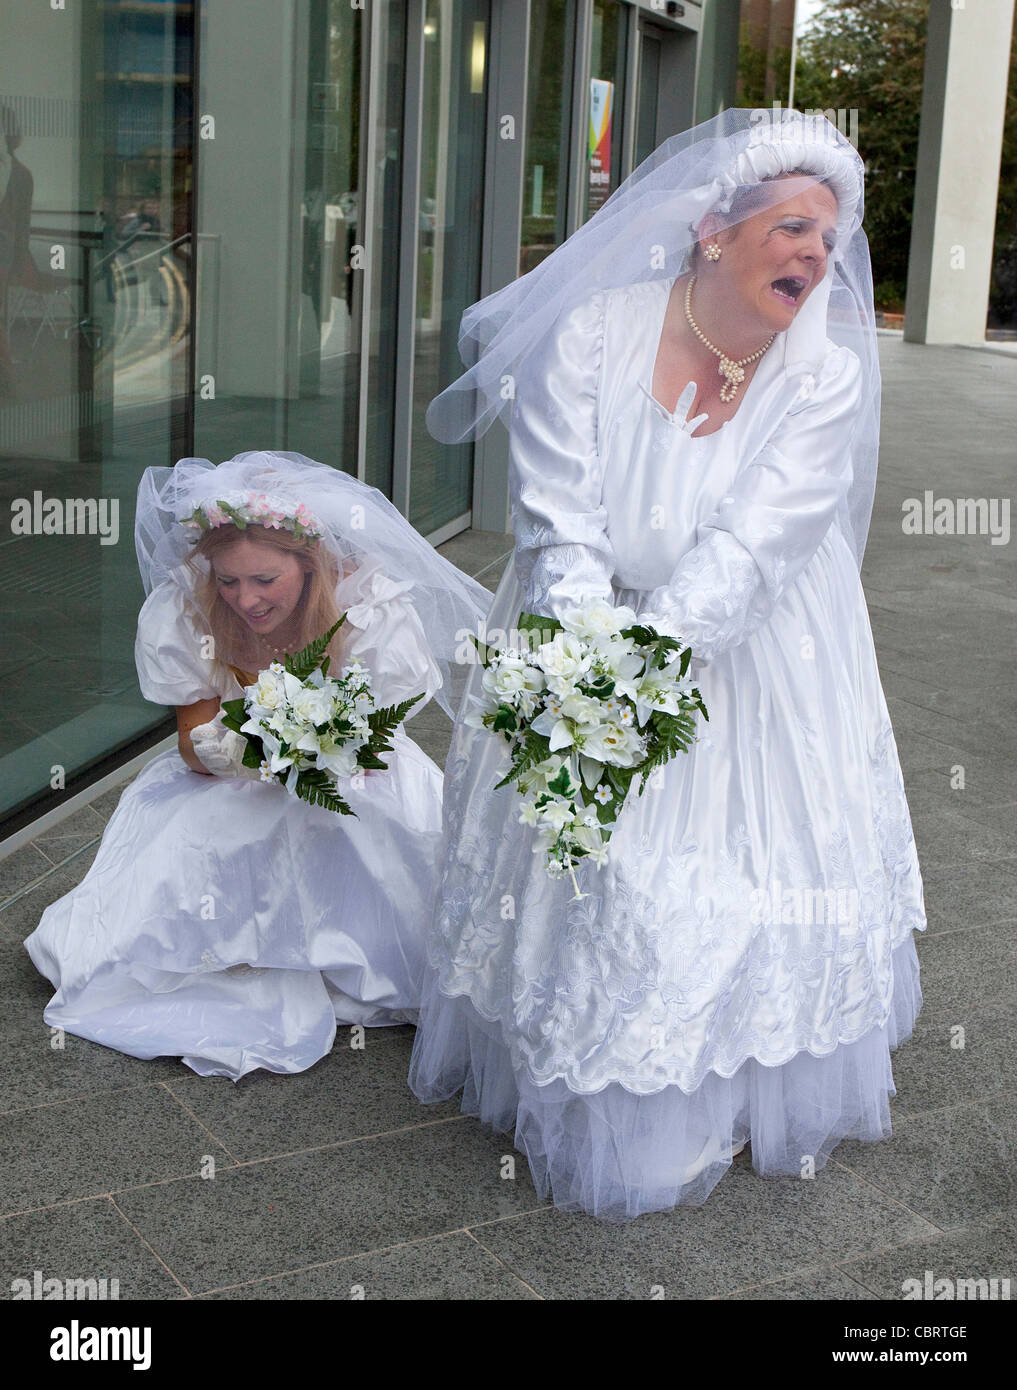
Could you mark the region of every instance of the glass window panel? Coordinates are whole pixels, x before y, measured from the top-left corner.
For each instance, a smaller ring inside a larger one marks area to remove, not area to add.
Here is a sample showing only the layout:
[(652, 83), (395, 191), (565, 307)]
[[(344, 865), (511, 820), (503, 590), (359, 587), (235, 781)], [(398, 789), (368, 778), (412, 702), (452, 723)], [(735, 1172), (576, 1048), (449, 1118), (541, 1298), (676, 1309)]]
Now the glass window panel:
[(770, 107), (775, 100), (788, 105), (796, 0), (740, 0), (739, 11), (737, 105), (745, 107)]
[(660, 40), (652, 31), (644, 30), (640, 32), (640, 58), (638, 88), (638, 101), (634, 158), (636, 167), (652, 154), (657, 145), (656, 134), (656, 122), (659, 94), (660, 66), (662, 45)]
[(592, 22), (589, 156), (584, 221), (594, 214), (621, 182), (622, 152), (622, 119), (627, 51), (628, 7), (613, 0), (595, 0)]
[(368, 322), (369, 361), (365, 477), (367, 482), (391, 497), (395, 407), (401, 200), (406, 30), (406, 4), (382, 2), (376, 21), (378, 51), (371, 67), (376, 75), (372, 214), (365, 274), (370, 277), (370, 308)]
[(525, 275), (565, 240), (567, 233), (567, 187), (569, 164), (569, 141), (572, 122), (572, 82), (575, 0), (533, 0), (531, 6), (528, 63), (528, 94), (519, 272)]
[(146, 466), (170, 464), (188, 437), (192, 262), (189, 232), (193, 101), (193, 6), (189, 3), (118, 4), (84, 0), (75, 7), (21, 6), (0, 47), (0, 103), (5, 144), (11, 152), (0, 200), (0, 505), (12, 524), (0, 541), (0, 578), (4, 591), (0, 815), (30, 804), (164, 721), (138, 691), (132, 653), (137, 612), (143, 597), (132, 543), (136, 482)]
[(282, 6), (275, 0), (210, 0), (203, 10), (200, 55), (200, 102), (203, 118), (216, 124), (200, 132), (198, 175), (199, 306), (196, 351), (195, 453), (218, 461), (251, 446), (293, 451), (356, 472), (360, 355), (360, 276), (354, 266), (363, 150), (360, 141), (361, 72), (366, 12), (342, 0), (301, 0)]
[(414, 393), (410, 520), (426, 535), (470, 510), (473, 445), (441, 445), (428, 434), (423, 417), (430, 399), (464, 370), (456, 345), (461, 314), (480, 294), (489, 0), (427, 0), (424, 33), (423, 111), (415, 318)]

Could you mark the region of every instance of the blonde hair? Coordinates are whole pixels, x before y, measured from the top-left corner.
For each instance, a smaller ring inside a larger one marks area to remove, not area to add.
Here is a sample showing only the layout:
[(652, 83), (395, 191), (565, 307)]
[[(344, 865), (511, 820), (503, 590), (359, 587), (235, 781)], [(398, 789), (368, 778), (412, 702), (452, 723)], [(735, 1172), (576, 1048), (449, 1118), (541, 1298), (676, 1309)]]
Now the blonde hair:
[[(250, 662), (263, 663), (263, 657), (257, 656), (254, 635), (244, 621), (223, 599), (215, 576), (215, 561), (226, 549), (244, 539), (269, 546), (282, 553), (296, 558), (304, 574), (303, 589), (294, 614), (300, 620), (293, 648), (297, 651), (329, 630), (341, 616), (335, 601), (335, 588), (341, 576), (336, 560), (315, 538), (297, 536), (287, 530), (249, 524), (243, 531), (231, 523), (203, 532), (187, 562), (196, 573), (195, 599), (207, 619), (219, 658), (253, 676), (260, 665), (251, 670)], [(329, 643), (330, 669), (336, 674), (343, 659), (342, 650), (343, 628)], [(208, 561), (208, 570), (196, 562), (198, 556)]]

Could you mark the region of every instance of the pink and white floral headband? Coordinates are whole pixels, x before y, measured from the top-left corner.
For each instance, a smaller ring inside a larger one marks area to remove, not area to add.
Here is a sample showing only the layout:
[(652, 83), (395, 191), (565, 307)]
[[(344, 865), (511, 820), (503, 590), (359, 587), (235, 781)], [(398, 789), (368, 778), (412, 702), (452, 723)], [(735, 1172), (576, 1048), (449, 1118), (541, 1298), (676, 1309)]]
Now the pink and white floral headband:
[(181, 524), (192, 533), (191, 542), (196, 544), (204, 533), (225, 525), (233, 525), (242, 531), (252, 524), (274, 529), (285, 529), (297, 536), (313, 539), (320, 537), (326, 528), (301, 502), (295, 507), (287, 500), (264, 493), (230, 493), (223, 497), (197, 505), (189, 516), (181, 519)]

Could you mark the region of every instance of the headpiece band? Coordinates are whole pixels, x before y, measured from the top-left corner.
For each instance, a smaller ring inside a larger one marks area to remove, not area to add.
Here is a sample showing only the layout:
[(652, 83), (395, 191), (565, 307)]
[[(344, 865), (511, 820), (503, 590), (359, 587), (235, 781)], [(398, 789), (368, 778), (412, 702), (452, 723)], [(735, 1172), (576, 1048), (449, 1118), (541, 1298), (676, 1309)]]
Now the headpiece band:
[(296, 506), (278, 497), (263, 493), (232, 493), (224, 497), (197, 505), (189, 516), (181, 519), (181, 524), (192, 532), (191, 543), (197, 543), (204, 533), (225, 525), (233, 525), (242, 531), (251, 525), (259, 525), (271, 529), (286, 529), (296, 536), (316, 539), (325, 532), (322, 523), (301, 503)]

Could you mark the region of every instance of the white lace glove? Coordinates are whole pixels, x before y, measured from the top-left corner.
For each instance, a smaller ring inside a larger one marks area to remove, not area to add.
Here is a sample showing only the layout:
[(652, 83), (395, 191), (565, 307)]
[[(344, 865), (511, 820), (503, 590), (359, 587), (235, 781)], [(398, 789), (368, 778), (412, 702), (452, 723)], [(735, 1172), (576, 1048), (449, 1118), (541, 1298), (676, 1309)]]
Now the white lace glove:
[(663, 636), (670, 636), (681, 642), (683, 646), (693, 646), (693, 654), (690, 660), (687, 675), (695, 680), (708, 665), (708, 661), (695, 655), (693, 640), (687, 637), (669, 617), (656, 610), (647, 610), (638, 614), (637, 621), (651, 627)]
[(222, 726), (221, 715), (217, 714), (211, 722), (195, 726), (190, 732), (191, 745), (197, 758), (215, 776), (260, 779), (260, 769), (243, 766), (242, 760), (247, 744), (243, 736)]

